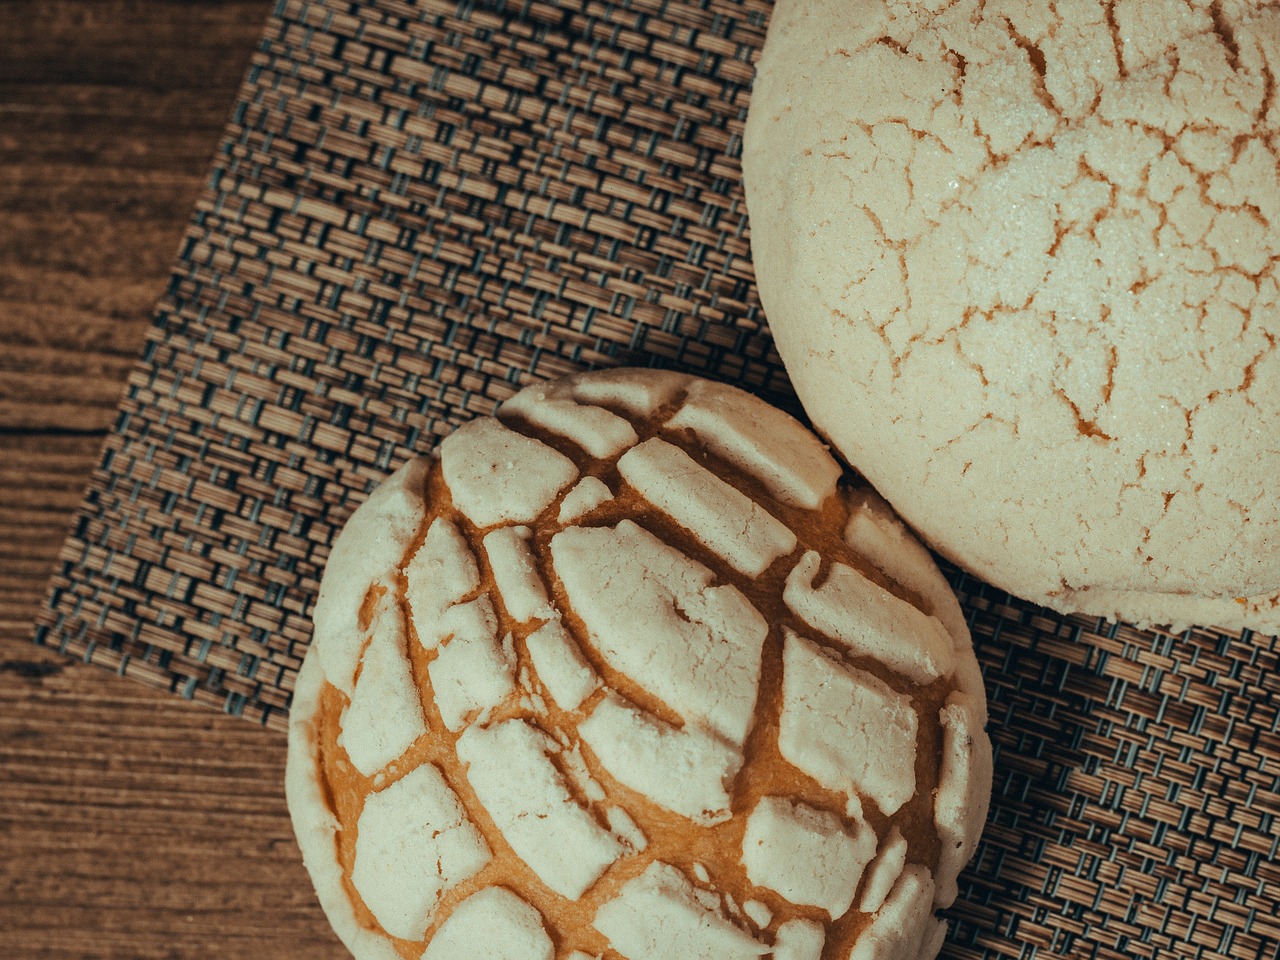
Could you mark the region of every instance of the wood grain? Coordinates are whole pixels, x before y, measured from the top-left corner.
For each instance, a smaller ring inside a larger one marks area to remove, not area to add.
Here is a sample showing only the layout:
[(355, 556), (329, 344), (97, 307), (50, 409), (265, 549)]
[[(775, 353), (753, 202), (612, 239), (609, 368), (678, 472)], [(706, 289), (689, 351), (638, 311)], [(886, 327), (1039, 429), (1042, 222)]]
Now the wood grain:
[[(262, 338), (281, 318), (226, 336), (225, 386), (206, 397), (189, 341), (170, 339), (154, 385), (141, 385), (135, 402), (155, 411), (173, 386), (172, 410), (219, 417), (219, 439), (273, 435), (290, 450), (269, 481), (247, 469), (222, 487), (200, 475), (199, 495), (220, 502), (221, 554), (173, 564), (202, 578), (201, 611), (222, 614), (252, 590), (213, 587), (211, 571), (238, 576), (286, 551), (258, 544), (259, 557), (224, 549), (233, 537), (273, 530), (301, 562), (330, 538), (321, 521), (294, 537), (288, 512), (343, 502), (354, 478), (381, 476), (383, 451), (405, 448), (466, 412), (477, 412), (526, 375), (551, 376), (587, 358), (666, 357), (765, 389), (780, 372), (759, 324), (728, 147), (768, 0), (743, 0), (747, 21), (712, 12), (733, 2), (528, 4), (540, 20), (499, 32), (486, 5), (466, 2), (416, 31), (434, 37), (433, 62), (396, 61), (434, 112), (401, 150), (404, 130), (369, 97), (294, 96), (307, 81), (285, 84), (296, 50), (338, 5), (287, 0), (290, 29), (270, 43), (282, 74), (262, 74), (229, 162), (317, 172), (323, 189), (297, 203), (291, 190), (271, 191), (220, 221), (190, 257), (187, 307), (222, 293), (244, 308), (261, 302), (270, 253), (298, 256), (270, 282), (318, 305), (314, 318), (355, 317), (311, 337), (298, 310), (301, 369), (255, 370), (282, 350)], [(282, 737), (30, 645), (31, 621), (132, 365), (272, 0), (12, 0), (0, 4), (0, 958), (344, 957), (320, 914), (295, 853), (281, 793)], [(998, 785), (983, 850), (967, 877), (966, 904), (954, 912), (950, 956), (1244, 957), (1277, 955), (1280, 642), (1203, 630), (1175, 636), (1048, 614), (966, 579), (962, 590), (989, 686)], [(391, 221), (351, 210), (348, 169), (388, 193), (403, 169), (419, 172), (413, 239), (384, 246), (390, 276), (416, 275), (414, 293), (371, 292), (355, 263)], [(123, 508), (85, 524), (96, 556), (138, 534), (101, 594), (123, 602), (142, 555), (169, 536), (120, 524)], [(333, 76), (350, 90), (361, 74), (395, 103), (411, 96), (361, 60), (357, 33), (377, 26), (367, 4), (351, 4), (334, 31), (347, 38)], [(298, 606), (263, 604), (243, 618), (287, 647), (310, 629)], [(289, 159), (316, 143), (313, 106), (328, 113), (324, 163)], [(540, 287), (516, 283), (535, 249), (547, 253)], [(111, 606), (101, 635), (146, 621)], [(395, 337), (359, 340), (402, 306)], [(260, 596), (299, 571), (278, 570), (253, 582)], [(238, 255), (241, 292), (214, 276)], [(234, 669), (238, 651), (219, 647), (207, 665)], [(407, 256), (429, 239), (450, 257)], [(262, 400), (262, 414), (234, 415), (242, 398)], [(94, 622), (91, 595), (66, 591)], [(185, 620), (187, 639), (210, 624), (198, 616)], [(294, 141), (267, 140), (291, 119)], [(310, 476), (332, 481), (326, 494), (309, 488)], [(286, 688), (264, 684), (276, 707)], [(709, 125), (700, 99), (718, 102)], [(175, 449), (192, 439), (170, 426)], [(371, 163), (371, 142), (390, 151)]]
[(68, 0), (54, 3), (13, 0), (0, 5), (0, 323), (0, 956), (20, 958), (345, 957), (318, 908), (294, 844), (283, 799), (283, 737), (31, 645), (31, 622), (124, 387), (245, 69), (271, 5), (267, 0)]
[(343, 956), (319, 911), (295, 847), (282, 797), (283, 737), (90, 667), (65, 663), (55, 655), (7, 638), (0, 643), (0, 859), (0, 954), (13, 957), (112, 958), (242, 957), (322, 958)]

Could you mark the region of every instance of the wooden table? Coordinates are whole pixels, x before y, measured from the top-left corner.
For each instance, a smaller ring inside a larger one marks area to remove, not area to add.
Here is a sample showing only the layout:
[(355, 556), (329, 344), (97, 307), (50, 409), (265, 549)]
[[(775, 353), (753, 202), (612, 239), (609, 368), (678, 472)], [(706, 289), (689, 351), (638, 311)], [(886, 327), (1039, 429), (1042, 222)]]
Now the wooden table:
[(294, 844), (283, 797), (283, 736), (37, 648), (30, 642), (31, 624), (66, 530), (90, 476), (122, 390), (247, 63), (271, 6), (270, 0), (11, 0), (0, 5), (0, 956), (18, 958), (345, 957), (318, 908)]

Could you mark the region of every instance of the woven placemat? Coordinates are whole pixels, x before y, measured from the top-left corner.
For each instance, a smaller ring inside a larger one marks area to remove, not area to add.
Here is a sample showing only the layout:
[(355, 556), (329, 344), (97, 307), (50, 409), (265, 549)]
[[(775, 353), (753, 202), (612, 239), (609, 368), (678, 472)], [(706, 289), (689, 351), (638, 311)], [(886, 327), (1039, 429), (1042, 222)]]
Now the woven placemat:
[[(467, 0), (361, 3), (281, 1), (269, 22), (184, 244), (36, 630), (39, 642), (224, 709), (280, 727), (309, 634), (309, 610), (333, 534), (380, 477), (461, 421), (490, 411), (522, 384), (592, 366), (643, 364), (695, 371), (741, 384), (782, 405), (795, 405), (756, 302), (737, 158), (753, 68), (770, 10), (763, 0), (572, 0), (481, 5)], [(963, 883), (948, 953), (960, 957), (1247, 957), (1280, 955), (1278, 654), (1276, 639), (1198, 630), (1175, 636), (1049, 614), (953, 572), (986, 674), (996, 752), (996, 794), (985, 840)]]

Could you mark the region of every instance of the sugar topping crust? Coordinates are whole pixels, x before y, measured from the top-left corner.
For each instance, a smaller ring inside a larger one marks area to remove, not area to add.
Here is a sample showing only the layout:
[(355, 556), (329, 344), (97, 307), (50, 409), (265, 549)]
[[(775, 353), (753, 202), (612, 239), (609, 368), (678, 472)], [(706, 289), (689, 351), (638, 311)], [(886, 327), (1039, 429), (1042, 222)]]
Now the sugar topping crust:
[(350, 695), (361, 651), (362, 632), (357, 619), (371, 582), (388, 579), (402, 561), (404, 550), (417, 531), (424, 508), (422, 493), (430, 467), (429, 461), (422, 458), (409, 461), (376, 489), (346, 523), (336, 539), (327, 562), (315, 605), (313, 643), (324, 663), (325, 674), (335, 686)]
[(510, 891), (502, 887), (495, 886), (482, 889), (461, 903), (442, 926), (422, 955), (422, 960), (553, 960), (554, 946), (537, 911)]
[(486, 866), (492, 856), (489, 846), (438, 769), (426, 762), (366, 800), (357, 825), (361, 836), (351, 873), (351, 883), (385, 931), (396, 938), (411, 940), (422, 938), (444, 894)]
[(1280, 633), (1280, 345), (1280, 189), (1280, 103), (1272, 92), (1280, 58), (1280, 9), (1270, 3), (1198, 0), (955, 0), (778, 0), (758, 66), (744, 135), (743, 174), (759, 292), (778, 349), (813, 424), (933, 547), (990, 583), (1055, 609), (1181, 627), (1194, 622)]
[(587, 628), (589, 641), (609, 665), (636, 681), (678, 714), (683, 721), (701, 724), (736, 746), (742, 745), (753, 717), (760, 670), (760, 651), (769, 625), (736, 586), (714, 584), (713, 572), (629, 519), (613, 527), (574, 527), (556, 534), (550, 544), (554, 565), (563, 582), (568, 603)]
[(954, 665), (953, 644), (941, 623), (874, 583), (847, 564), (832, 562), (822, 585), (814, 585), (822, 565), (819, 553), (809, 550), (788, 574), (783, 597), (787, 606), (809, 626), (839, 640), (852, 654), (872, 657), (923, 685), (951, 673)]
[(849, 909), (863, 871), (875, 854), (876, 838), (873, 830), (860, 818), (847, 828), (841, 816), (780, 797), (764, 797), (748, 817), (743, 840), (743, 864), (752, 883), (776, 892), (792, 903), (822, 908), (833, 918), (842, 917)]
[(785, 638), (779, 745), (783, 757), (828, 789), (871, 799), (884, 814), (891, 815), (916, 794), (916, 762), (919, 719), (910, 698), (871, 674), (839, 661), (817, 644), (788, 630)]
[(596, 914), (594, 925), (609, 940), (611, 947), (623, 956), (652, 958), (656, 960), (750, 960), (767, 955), (771, 949), (727, 916), (717, 898), (708, 896), (697, 888), (675, 867), (655, 860), (640, 876), (624, 885), (617, 897), (604, 904)]
[(342, 732), (338, 741), (358, 770), (366, 776), (371, 776), (397, 759), (427, 730), (422, 704), (410, 671), (406, 648), (407, 635), (399, 607), (389, 584), (377, 583), (374, 589), (381, 590), (366, 637), (358, 679), (342, 721)]
[(676, 374), (615, 370), (538, 386), (442, 442), (436, 464), (415, 460), (357, 509), (337, 547), (316, 639), (300, 675), (291, 715), (288, 796), (304, 858), (334, 928), (359, 960), (468, 960), (482, 955), (510, 960), (665, 960), (755, 958), (931, 957), (940, 943), (934, 910), (949, 903), (982, 827), (991, 774), (982, 685), (964, 623), (930, 557), (873, 494), (845, 483), (823, 445), (791, 419), (741, 391)]
[(813, 920), (795, 919), (780, 925), (774, 940), (773, 960), (820, 960), (825, 941), (825, 935), (823, 925)]
[(529, 541), (532, 531), (526, 526), (497, 528), (485, 536), (484, 543), (497, 592), (510, 618), (522, 623), (535, 619), (548, 620), (554, 616), (545, 585), (542, 580)]

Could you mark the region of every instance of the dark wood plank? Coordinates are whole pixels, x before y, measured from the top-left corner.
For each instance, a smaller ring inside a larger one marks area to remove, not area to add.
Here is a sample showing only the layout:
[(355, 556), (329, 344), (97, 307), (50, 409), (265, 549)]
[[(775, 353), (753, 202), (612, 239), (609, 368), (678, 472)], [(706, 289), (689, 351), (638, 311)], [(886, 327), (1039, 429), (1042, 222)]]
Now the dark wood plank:
[(104, 430), (109, 426), (128, 370), (140, 346), (152, 308), (163, 290), (182, 230), (206, 177), (218, 137), (234, 103), (234, 95), (271, 6), (262, 0), (204, 0), (192, 3), (73, 0), (51, 3), (12, 0), (0, 5), (0, 189), (0, 343), (0, 430)]
[[(27, 640), (37, 605), (41, 602), (57, 554), (98, 456), (101, 439), (97, 434), (60, 436), (32, 433), (0, 434), (0, 540), (0, 636), (16, 641)], [(10, 407), (0, 400), (0, 413)]]
[(0, 328), (0, 932), (0, 955), (27, 958), (344, 957), (318, 907), (294, 844), (282, 795), (284, 747), (281, 735), (37, 648), (29, 640), (33, 619), (145, 332), (250, 55), (271, 7), (269, 0), (66, 0), (54, 3), (13, 0), (0, 5)]
[(225, 957), (330, 958), (343, 956), (314, 898), (294, 844), (282, 792), (284, 737), (94, 668), (65, 663), (62, 658), (12, 638), (0, 639), (0, 897), (1, 954), (14, 957), (125, 958)]

